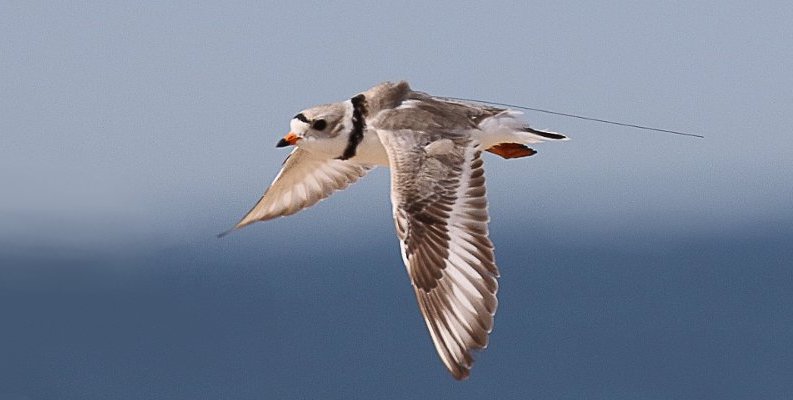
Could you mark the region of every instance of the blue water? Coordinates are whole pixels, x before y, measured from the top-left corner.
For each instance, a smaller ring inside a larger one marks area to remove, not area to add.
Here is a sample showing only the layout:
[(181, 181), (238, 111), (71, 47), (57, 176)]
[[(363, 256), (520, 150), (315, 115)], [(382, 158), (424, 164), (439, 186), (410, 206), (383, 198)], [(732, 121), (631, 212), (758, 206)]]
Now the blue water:
[(437, 358), (417, 308), (393, 237), (379, 236), (367, 243), (333, 243), (312, 251), (283, 244), (251, 246), (250, 235), (163, 246), (144, 245), (124, 250), (5, 247), (0, 255), (0, 398), (20, 399), (371, 398), (484, 398), (709, 399), (786, 398), (793, 394), (793, 229), (773, 225), (748, 232), (724, 232), (698, 238), (640, 237), (585, 237), (569, 242), (544, 238), (540, 232), (526, 238), (511, 230), (493, 232), (501, 271), (500, 304), (489, 349), (479, 354), (470, 380), (454, 382)]

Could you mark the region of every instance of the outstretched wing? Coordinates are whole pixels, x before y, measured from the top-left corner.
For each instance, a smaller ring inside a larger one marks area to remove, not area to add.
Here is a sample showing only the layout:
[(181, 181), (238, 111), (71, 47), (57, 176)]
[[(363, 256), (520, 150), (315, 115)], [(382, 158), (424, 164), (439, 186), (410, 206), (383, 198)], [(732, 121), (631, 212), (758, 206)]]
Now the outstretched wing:
[(327, 197), (335, 191), (343, 189), (367, 173), (373, 166), (357, 163), (353, 161), (323, 158), (300, 148), (295, 148), (284, 162), (282, 168), (270, 186), (252, 209), (237, 223), (233, 229), (237, 229), (258, 221), (263, 221), (282, 216), (290, 215), (310, 206)]
[(377, 132), (387, 151), (391, 167), (391, 192), (394, 218), (404, 261), (422, 313), (440, 358), (456, 379), (466, 378), (473, 363), (472, 350), (486, 348), (497, 305), (496, 299), (498, 270), (494, 262), (493, 246), (488, 237), (488, 216), (481, 153), (476, 143), (468, 137), (425, 133), (407, 130)]

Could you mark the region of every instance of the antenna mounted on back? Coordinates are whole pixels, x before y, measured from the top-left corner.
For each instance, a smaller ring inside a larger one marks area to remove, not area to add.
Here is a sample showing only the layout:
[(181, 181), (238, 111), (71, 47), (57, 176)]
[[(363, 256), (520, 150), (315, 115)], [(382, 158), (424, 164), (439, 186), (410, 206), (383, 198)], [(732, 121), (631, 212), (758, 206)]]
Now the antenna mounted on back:
[(620, 122), (584, 116), (560, 112), (550, 110), (516, 105), (504, 103), (463, 98), (451, 97), (440, 97), (439, 98), (448, 100), (478, 103), (512, 108), (538, 112), (574, 118), (591, 121), (615, 125), (645, 130), (648, 130), (673, 134), (701, 138), (705, 136), (697, 134), (651, 127), (629, 123)]

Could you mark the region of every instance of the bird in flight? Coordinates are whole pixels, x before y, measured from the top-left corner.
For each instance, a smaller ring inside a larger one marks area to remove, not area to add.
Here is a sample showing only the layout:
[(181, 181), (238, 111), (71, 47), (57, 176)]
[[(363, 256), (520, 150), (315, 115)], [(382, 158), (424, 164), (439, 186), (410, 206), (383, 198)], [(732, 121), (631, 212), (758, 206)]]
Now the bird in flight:
[(298, 113), (290, 122), (291, 131), (277, 143), (277, 147), (294, 146), (275, 179), (258, 202), (231, 230), (238, 229), (255, 222), (293, 214), (348, 186), (377, 166), (390, 167), (392, 211), (403, 260), (423, 316), (435, 347), (444, 365), (457, 380), (467, 378), (473, 363), (472, 351), (486, 348), (497, 306), (498, 271), (494, 257), (494, 247), (488, 236), (488, 217), (482, 154), (485, 150), (507, 159), (531, 156), (537, 152), (527, 144), (568, 139), (563, 134), (531, 128), (514, 110), (435, 96), (412, 90), (407, 82), (382, 83), (345, 101), (317, 106)]

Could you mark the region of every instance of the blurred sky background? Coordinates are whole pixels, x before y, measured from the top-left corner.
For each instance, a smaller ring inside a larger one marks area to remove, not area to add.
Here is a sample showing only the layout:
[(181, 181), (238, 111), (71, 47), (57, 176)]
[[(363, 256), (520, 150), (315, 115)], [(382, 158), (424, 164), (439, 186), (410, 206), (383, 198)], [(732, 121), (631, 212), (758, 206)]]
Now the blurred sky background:
[[(793, 397), (793, 162), (793, 24), (793, 3), (781, 1), (549, 2), (343, 2), (50, 2), (0, 1), (0, 382), (0, 399), (389, 398), (486, 398), (696, 399), (785, 398)], [(536, 157), (509, 161), (486, 155), (491, 231), (501, 272), (500, 306), (489, 350), (479, 354), (470, 380), (456, 383), (440, 364), (418, 311), (401, 259), (390, 214), (388, 170), (378, 169), (352, 187), (298, 215), (252, 226), (220, 240), (214, 237), (242, 217), (274, 177), (287, 151), (273, 147), (298, 111), (317, 104), (343, 100), (382, 81), (403, 79), (431, 94), (485, 99), (704, 134), (703, 140), (526, 112), (533, 126), (567, 133), (573, 141), (540, 145)]]

